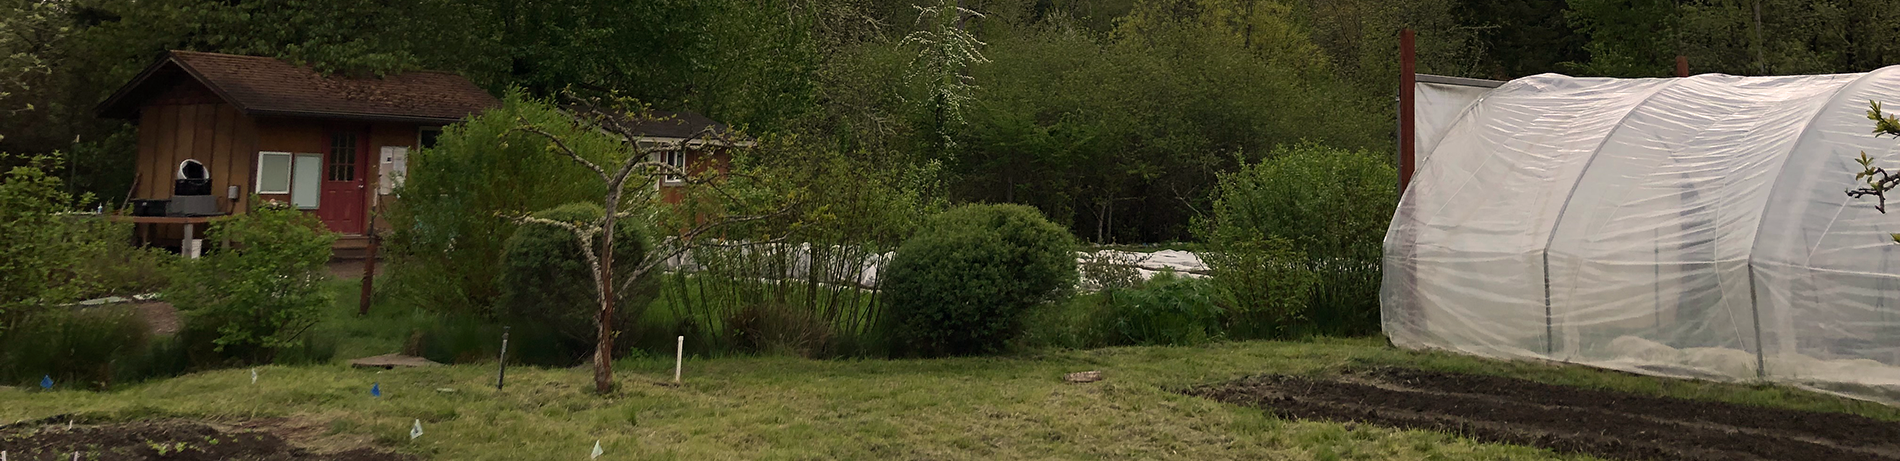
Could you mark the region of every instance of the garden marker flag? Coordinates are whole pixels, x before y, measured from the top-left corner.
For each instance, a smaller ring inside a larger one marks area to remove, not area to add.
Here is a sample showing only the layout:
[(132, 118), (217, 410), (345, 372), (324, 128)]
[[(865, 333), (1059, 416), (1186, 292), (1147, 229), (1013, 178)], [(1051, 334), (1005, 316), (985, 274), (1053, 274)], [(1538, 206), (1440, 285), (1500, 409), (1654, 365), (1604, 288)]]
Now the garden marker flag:
[(597, 439), (596, 443), (593, 448), (591, 452), (590, 459), (596, 459), (604, 453), (602, 448), (598, 439)]
[(373, 397), (379, 397), (383, 394), (380, 390), (379, 383), (373, 383), (371, 388), (370, 393)]
[(421, 425), (419, 419), (416, 419), (412, 428), (409, 434), (412, 440), (413, 440), (419, 437), (424, 433)]
[(54, 383), (50, 376), (51, 375), (43, 375), (43, 378), (39, 385), (44, 389), (50, 389), (53, 387)]

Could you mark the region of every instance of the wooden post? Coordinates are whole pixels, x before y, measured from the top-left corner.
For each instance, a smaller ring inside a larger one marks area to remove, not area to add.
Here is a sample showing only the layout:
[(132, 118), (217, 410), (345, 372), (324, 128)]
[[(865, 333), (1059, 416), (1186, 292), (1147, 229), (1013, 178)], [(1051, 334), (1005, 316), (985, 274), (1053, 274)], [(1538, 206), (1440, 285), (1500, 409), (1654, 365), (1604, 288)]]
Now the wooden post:
[(1678, 55), (1676, 58), (1676, 64), (1675, 77), (1688, 77), (1689, 75), (1688, 62), (1686, 56)]
[[(366, 213), (368, 222), (366, 234), (368, 241), (364, 263), (364, 272), (362, 277), (358, 316), (366, 316), (370, 308), (373, 291), (373, 282), (379, 240), (375, 225), (375, 213)], [(379, 201), (376, 191), (371, 190), (371, 210), (374, 210)]]
[(1414, 96), (1416, 84), (1415, 51), (1414, 31), (1407, 28), (1401, 31), (1400, 40), (1399, 124), (1399, 192), (1403, 194), (1415, 171), (1415, 106)]

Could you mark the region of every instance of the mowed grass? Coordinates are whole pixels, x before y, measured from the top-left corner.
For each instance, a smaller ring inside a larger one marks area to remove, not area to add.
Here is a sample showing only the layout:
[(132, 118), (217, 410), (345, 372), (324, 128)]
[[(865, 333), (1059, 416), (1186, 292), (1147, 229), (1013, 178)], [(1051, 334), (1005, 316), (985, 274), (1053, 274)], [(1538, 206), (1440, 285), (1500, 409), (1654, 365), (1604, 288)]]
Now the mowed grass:
[[(506, 390), (495, 390), (493, 364), (383, 371), (351, 369), (340, 365), (260, 368), (257, 385), (245, 369), (204, 372), (108, 392), (0, 390), (0, 422), (76, 413), (87, 423), (173, 417), (231, 422), (289, 417), (294, 425), (319, 427), (317, 446), (369, 443), (434, 459), (583, 459), (598, 439), (610, 459), (1586, 459), (1526, 447), (1482, 444), (1446, 434), (1333, 423), (1280, 420), (1257, 410), (1179, 395), (1176, 389), (1263, 373), (1329, 374), (1354, 367), (1396, 365), (1515, 376), (1561, 384), (1849, 413), (1900, 420), (1893, 408), (1776, 387), (1665, 380), (1583, 368), (1493, 361), (1442, 354), (1395, 350), (1374, 339), (1293, 342), (1235, 342), (1193, 347), (1141, 347), (1031, 353), (1000, 357), (923, 360), (813, 360), (785, 357), (688, 359), (683, 386), (671, 387), (671, 359), (622, 360), (616, 393), (592, 395), (591, 372), (585, 369), (510, 368)], [(1107, 380), (1088, 384), (1064, 383), (1062, 373), (1101, 369)], [(412, 421), (420, 419), (426, 434), (412, 442), (408, 437)], [(379, 383), (384, 397), (369, 396), (371, 383)]]

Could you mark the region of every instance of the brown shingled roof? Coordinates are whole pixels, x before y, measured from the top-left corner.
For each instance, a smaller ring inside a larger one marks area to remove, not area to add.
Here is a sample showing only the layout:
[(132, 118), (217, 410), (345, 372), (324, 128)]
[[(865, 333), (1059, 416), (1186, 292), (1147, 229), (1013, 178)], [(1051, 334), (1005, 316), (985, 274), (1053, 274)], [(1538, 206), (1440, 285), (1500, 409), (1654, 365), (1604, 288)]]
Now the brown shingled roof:
[(349, 78), (337, 75), (325, 76), (308, 67), (294, 65), (275, 58), (186, 51), (171, 51), (163, 59), (149, 67), (97, 108), (102, 117), (131, 118), (136, 116), (140, 102), (189, 75), (247, 114), (255, 116), (296, 116), (351, 120), (449, 123), (498, 105), (496, 99), (463, 77), (448, 73), (424, 71), (403, 73), (382, 78)]

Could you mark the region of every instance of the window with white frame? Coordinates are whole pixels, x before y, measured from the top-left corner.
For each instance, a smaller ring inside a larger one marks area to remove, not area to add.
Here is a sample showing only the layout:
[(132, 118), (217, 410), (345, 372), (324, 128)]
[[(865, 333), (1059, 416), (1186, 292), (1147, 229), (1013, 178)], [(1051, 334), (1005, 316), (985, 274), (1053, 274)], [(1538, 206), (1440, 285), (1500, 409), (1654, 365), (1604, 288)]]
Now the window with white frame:
[(254, 189), (256, 194), (287, 194), (291, 192), (293, 154), (286, 152), (259, 152), (258, 156), (256, 182)]
[[(658, 152), (658, 161), (670, 166), (676, 170), (682, 172), (686, 171), (686, 151), (683, 149), (672, 149), (662, 150)], [(684, 180), (682, 176), (673, 174), (665, 175), (664, 181), (668, 183), (673, 183), (680, 182)]]
[(291, 203), (299, 209), (315, 209), (319, 206), (323, 159), (321, 154), (278, 152), (263, 151), (258, 153), (255, 193), (266, 194), (289, 195)]

